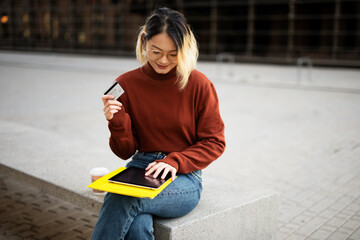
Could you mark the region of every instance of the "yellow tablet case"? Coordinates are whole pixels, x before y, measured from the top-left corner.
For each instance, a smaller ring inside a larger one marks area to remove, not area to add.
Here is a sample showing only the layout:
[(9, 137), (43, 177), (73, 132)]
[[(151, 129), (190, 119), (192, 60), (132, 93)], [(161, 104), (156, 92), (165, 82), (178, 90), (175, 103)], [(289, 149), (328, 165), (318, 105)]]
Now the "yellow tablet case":
[(154, 190), (140, 187), (125, 185), (126, 184), (112, 183), (107, 180), (127, 168), (123, 167), (122, 167), (100, 178), (89, 185), (87, 187), (107, 192), (130, 196), (142, 198), (151, 198), (151, 199), (155, 197), (166, 187), (172, 182), (171, 178), (164, 183), (159, 189)]

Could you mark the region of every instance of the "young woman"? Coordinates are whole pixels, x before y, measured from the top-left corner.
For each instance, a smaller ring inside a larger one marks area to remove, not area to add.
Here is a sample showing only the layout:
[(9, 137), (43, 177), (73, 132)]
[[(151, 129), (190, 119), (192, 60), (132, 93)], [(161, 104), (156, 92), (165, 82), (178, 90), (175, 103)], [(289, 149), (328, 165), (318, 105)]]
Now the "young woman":
[(133, 158), (127, 165), (145, 169), (148, 176), (164, 178), (169, 172), (174, 180), (176, 174), (178, 178), (153, 199), (144, 199), (109, 193), (105, 197), (99, 217), (93, 233), (93, 239), (154, 239), (153, 232), (153, 216), (171, 218), (183, 216), (193, 210), (199, 202), (202, 189), (201, 178), (201, 171), (222, 154), (225, 148), (224, 125), (220, 115), (217, 95), (214, 87), (207, 77), (195, 69), (198, 53), (197, 43), (183, 15), (167, 8), (161, 8), (154, 11), (152, 15), (147, 19), (138, 36), (136, 51), (138, 60), (142, 63), (142, 67), (123, 74), (117, 80), (125, 92), (118, 100), (112, 100), (114, 96), (104, 95), (102, 99), (104, 104), (104, 114), (108, 122), (110, 133), (110, 147), (115, 154), (123, 159)]

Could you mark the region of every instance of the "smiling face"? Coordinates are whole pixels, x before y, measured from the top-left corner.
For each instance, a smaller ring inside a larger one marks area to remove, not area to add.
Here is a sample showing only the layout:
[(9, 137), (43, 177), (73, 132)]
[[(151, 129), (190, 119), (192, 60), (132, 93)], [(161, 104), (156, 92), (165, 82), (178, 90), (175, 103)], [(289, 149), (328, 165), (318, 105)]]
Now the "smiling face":
[(176, 66), (178, 62), (177, 55), (177, 49), (175, 43), (171, 37), (167, 33), (163, 32), (154, 36), (146, 42), (146, 47), (147, 59), (149, 63), (156, 72), (160, 74), (166, 74)]

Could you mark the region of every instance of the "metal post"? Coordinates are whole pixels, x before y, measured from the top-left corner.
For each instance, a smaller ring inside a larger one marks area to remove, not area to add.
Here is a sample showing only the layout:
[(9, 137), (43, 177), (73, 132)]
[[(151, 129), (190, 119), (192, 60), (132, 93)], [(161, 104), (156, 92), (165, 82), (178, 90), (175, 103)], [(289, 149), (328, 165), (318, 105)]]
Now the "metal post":
[(295, 0), (290, 0), (289, 3), (289, 7), (288, 22), (289, 20), (288, 29), (288, 33), (287, 52), (287, 57), (288, 61), (291, 61), (293, 55), (294, 45), (294, 30), (295, 12)]
[(217, 20), (218, 22), (217, 15), (218, 17), (217, 8), (217, 0), (212, 0), (211, 3), (211, 13), (210, 20), (211, 18), (210, 41), (210, 54), (214, 54), (215, 55), (217, 51)]
[(306, 64), (307, 66), (307, 81), (310, 82), (311, 82), (312, 68), (313, 65), (311, 57), (302, 57), (297, 59), (297, 83), (300, 84), (302, 79), (302, 73), (303, 65)]
[(68, 26), (69, 39), (67, 40), (69, 44), (70, 50), (72, 52), (73, 52), (75, 47), (76, 41), (75, 35), (76, 31), (76, 12), (75, 8), (76, 4), (72, 1), (68, 1), (70, 2), (69, 7), (70, 8), (69, 15), (69, 22), (70, 24)]
[(252, 56), (254, 36), (254, 23), (255, 17), (254, 12), (254, 0), (248, 0), (248, 20), (247, 39), (247, 50), (246, 48), (247, 54), (248, 56)]
[(15, 11), (15, 1), (10, 1), (10, 5), (9, 22), (9, 33), (10, 47), (11, 49), (15, 49), (16, 45), (16, 41), (17, 27), (17, 23)]
[[(218, 71), (217, 71), (219, 78), (223, 79), (226, 78), (232, 78), (236, 75), (234, 73), (235, 57), (233, 54), (229, 53), (220, 53), (216, 55), (216, 60)], [(227, 61), (227, 66), (226, 70), (228, 71), (224, 71), (225, 64)]]
[(335, 7), (334, 21), (333, 36), (333, 42), (332, 55), (332, 59), (334, 59), (334, 61), (337, 57), (338, 45), (339, 25), (341, 10), (341, 2), (340, 0), (336, 0)]

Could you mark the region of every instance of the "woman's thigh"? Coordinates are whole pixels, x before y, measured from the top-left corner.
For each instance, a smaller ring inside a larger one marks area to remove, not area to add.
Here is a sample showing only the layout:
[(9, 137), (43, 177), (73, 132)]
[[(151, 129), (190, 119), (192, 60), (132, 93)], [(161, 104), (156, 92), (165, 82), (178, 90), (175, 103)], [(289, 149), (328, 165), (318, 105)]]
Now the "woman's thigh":
[(140, 199), (140, 205), (143, 211), (143, 212), (150, 213), (157, 216), (170, 218), (183, 216), (188, 213), (196, 207), (200, 199), (202, 188), (201, 181), (201, 177), (193, 173), (187, 174), (179, 174), (176, 180), (169, 185), (157, 196), (153, 199)]

